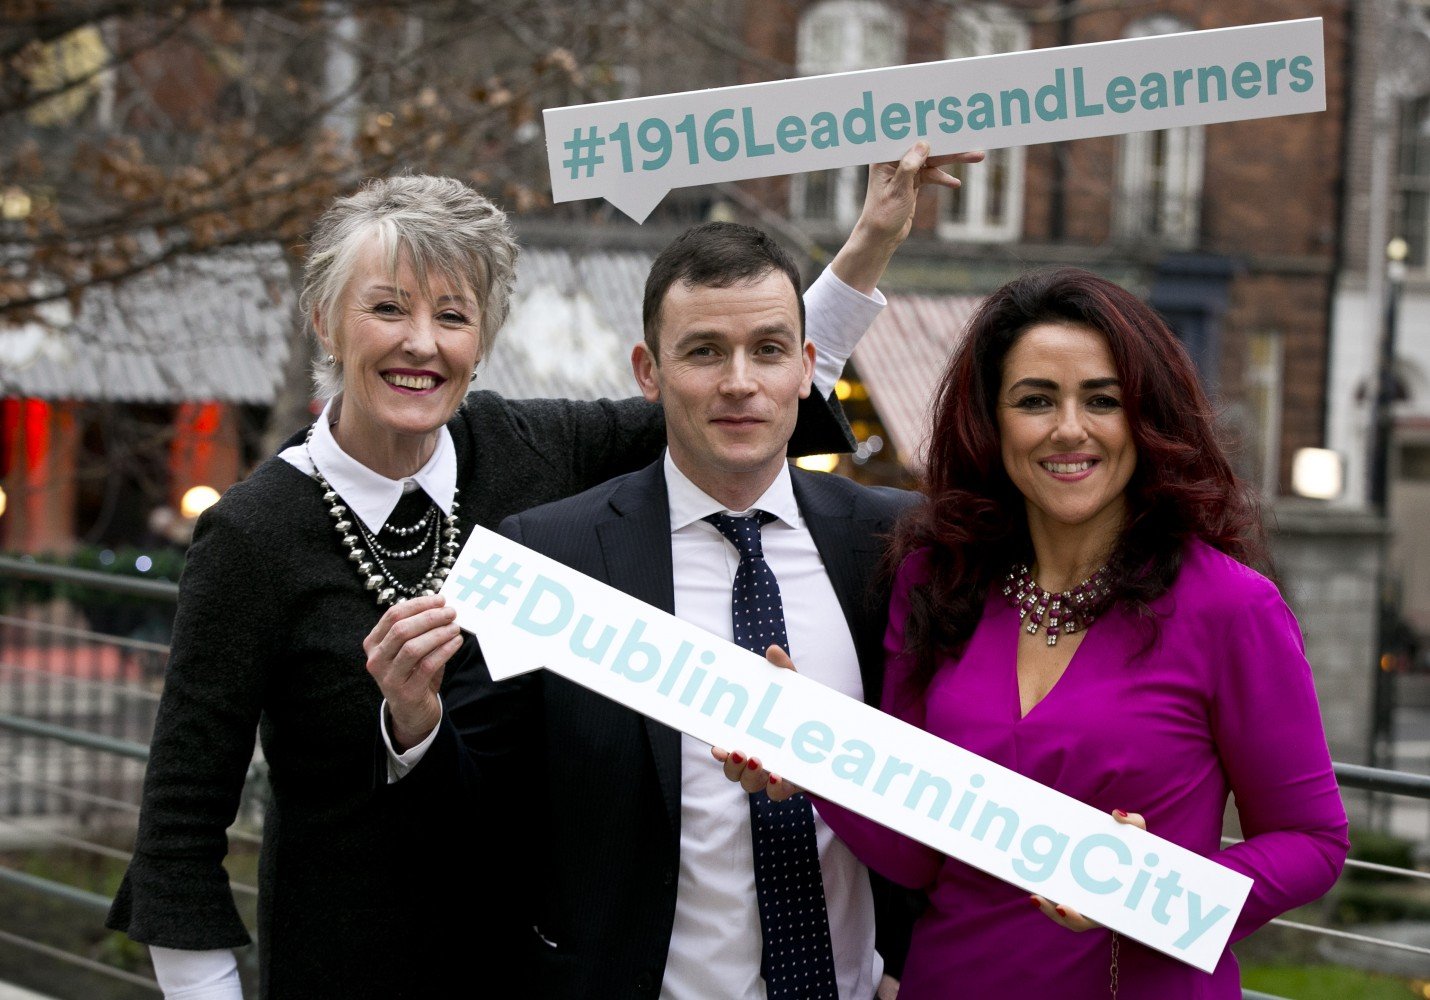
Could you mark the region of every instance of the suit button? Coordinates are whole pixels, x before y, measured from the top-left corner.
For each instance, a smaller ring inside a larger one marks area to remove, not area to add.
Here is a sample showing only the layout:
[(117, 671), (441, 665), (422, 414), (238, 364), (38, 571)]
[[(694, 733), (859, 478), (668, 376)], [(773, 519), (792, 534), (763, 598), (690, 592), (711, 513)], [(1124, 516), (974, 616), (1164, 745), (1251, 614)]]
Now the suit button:
[(637, 976), (636, 983), (637, 991), (641, 993), (651, 993), (654, 988), (654, 977), (648, 972), (642, 972)]
[(675, 883), (675, 874), (673, 870), (666, 870), (663, 875), (663, 884), (668, 887)]

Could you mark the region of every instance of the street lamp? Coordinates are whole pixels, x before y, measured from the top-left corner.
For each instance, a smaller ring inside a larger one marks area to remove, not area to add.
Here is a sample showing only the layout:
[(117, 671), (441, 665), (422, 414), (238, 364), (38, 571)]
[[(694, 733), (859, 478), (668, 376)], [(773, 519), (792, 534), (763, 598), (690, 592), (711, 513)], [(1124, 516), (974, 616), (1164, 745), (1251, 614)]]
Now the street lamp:
[(1403, 238), (1397, 237), (1389, 241), (1386, 248), (1386, 270), (1387, 288), (1372, 416), (1373, 439), (1372, 443), (1369, 497), (1372, 508), (1383, 517), (1387, 513), (1389, 457), (1393, 416), (1392, 411), (1396, 396), (1395, 353), (1399, 307), (1406, 275), (1407, 242)]
[(1387, 763), (1393, 734), (1394, 674), (1388, 657), (1390, 640), (1396, 634), (1398, 603), (1394, 597), (1389, 567), (1390, 539), (1388, 492), (1393, 426), (1393, 407), (1397, 397), (1395, 358), (1399, 307), (1406, 275), (1407, 241), (1397, 236), (1386, 245), (1386, 297), (1372, 414), (1372, 441), (1369, 492), (1371, 507), (1381, 521), (1381, 529), (1377, 589), (1377, 631), (1375, 649), (1372, 716), (1369, 752), (1369, 764), (1376, 768)]

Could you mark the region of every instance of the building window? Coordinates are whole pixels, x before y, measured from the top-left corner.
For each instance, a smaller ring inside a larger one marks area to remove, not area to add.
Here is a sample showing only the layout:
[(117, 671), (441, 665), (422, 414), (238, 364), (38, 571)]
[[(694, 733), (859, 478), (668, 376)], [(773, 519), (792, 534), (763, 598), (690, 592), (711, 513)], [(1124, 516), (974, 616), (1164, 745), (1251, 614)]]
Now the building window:
[[(810, 8), (800, 21), (797, 43), (798, 72), (806, 76), (882, 67), (901, 63), (905, 50), (905, 29), (902, 17), (883, 3), (866, 0), (827, 0)], [(849, 167), (832, 170), (797, 174), (792, 181), (792, 214), (801, 220), (845, 228), (852, 225), (860, 211), (868, 168)]]
[[(1118, 194), (1114, 202), (1114, 231), (1123, 239), (1149, 240), (1184, 249), (1194, 245), (1199, 232), (1204, 153), (1204, 127), (1189, 127), (1129, 134), (1121, 137), (1119, 151)], [(1156, 16), (1134, 23), (1126, 37), (1145, 37), (1188, 30), (1186, 26), (1172, 17)]]
[[(970, 170), (961, 164), (950, 170), (962, 180), (962, 187), (953, 191), (943, 191), (938, 233), (946, 239), (989, 242), (1016, 240), (1021, 231), (1024, 161), (1024, 148), (988, 150), (986, 161)], [(961, 58), (1024, 50), (1030, 44), (1027, 26), (1004, 8), (990, 4), (964, 5), (950, 14), (946, 38), (947, 58)]]
[[(88, 123), (107, 129), (112, 123), (115, 94), (115, 75), (111, 52), (99, 27), (88, 24), (48, 42), (35, 44), (26, 48), (26, 58), (16, 63), (36, 92), (54, 92), (52, 96), (41, 99), (29, 106), (25, 113), (30, 124), (42, 127), (68, 127)], [(91, 109), (93, 118), (85, 120), (85, 112)]]
[(1424, 269), (1430, 261), (1430, 96), (1423, 96), (1404, 103), (1401, 108), (1398, 173), (1398, 187), (1400, 195), (1398, 235), (1407, 241), (1409, 249), (1407, 264), (1415, 269)]
[(1283, 363), (1282, 339), (1277, 331), (1260, 330), (1251, 333), (1248, 343), (1248, 358), (1244, 377), (1247, 423), (1245, 429), (1243, 474), (1252, 482), (1256, 482), (1263, 496), (1273, 497), (1279, 494), (1281, 410)]

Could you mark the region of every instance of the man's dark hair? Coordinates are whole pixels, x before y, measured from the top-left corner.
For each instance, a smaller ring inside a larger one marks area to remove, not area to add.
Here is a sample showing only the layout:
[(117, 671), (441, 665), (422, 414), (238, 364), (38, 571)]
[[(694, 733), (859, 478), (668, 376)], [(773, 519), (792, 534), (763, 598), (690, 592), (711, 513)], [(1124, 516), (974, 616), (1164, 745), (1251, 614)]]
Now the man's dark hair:
[(753, 227), (729, 222), (711, 222), (689, 229), (666, 247), (653, 263), (646, 281), (643, 304), (644, 340), (653, 357), (658, 359), (658, 338), (661, 307), (669, 289), (677, 281), (694, 286), (725, 288), (738, 283), (761, 279), (775, 270), (789, 277), (798, 304), (800, 340), (804, 338), (805, 314), (800, 273), (792, 257), (767, 234)]

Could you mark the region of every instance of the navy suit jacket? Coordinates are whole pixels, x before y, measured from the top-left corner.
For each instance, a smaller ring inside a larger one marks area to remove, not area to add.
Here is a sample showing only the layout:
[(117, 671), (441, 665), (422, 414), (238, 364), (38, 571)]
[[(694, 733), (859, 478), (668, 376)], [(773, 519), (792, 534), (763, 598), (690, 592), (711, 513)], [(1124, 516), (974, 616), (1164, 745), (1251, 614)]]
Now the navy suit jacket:
[[(417, 767), (395, 787), (423, 806), (412, 813), (449, 830), (469, 823), (507, 831), (506, 859), (493, 867), (493, 905), (510, 906), (516, 958), (534, 976), (533, 995), (572, 999), (654, 997), (662, 979), (675, 911), (680, 832), (681, 756), (680, 733), (544, 670), (496, 684), (475, 658), (450, 673), (443, 692), (445, 715), (436, 740)], [(661, 462), (577, 495), (506, 519), (500, 531), (518, 542), (668, 612), (675, 611), (668, 499)], [(848, 623), (858, 654), (866, 701), (877, 706), (881, 693), (889, 582), (881, 569), (885, 535), (915, 495), (896, 490), (864, 487), (841, 477), (792, 469), (794, 493)], [(879, 949), (893, 975), (901, 969), (916, 904), (907, 893), (874, 877)], [(453, 794), (454, 782), (480, 790), (461, 804)]]

